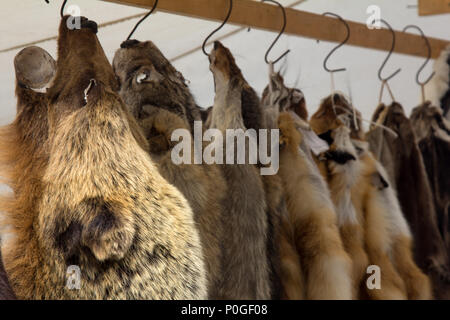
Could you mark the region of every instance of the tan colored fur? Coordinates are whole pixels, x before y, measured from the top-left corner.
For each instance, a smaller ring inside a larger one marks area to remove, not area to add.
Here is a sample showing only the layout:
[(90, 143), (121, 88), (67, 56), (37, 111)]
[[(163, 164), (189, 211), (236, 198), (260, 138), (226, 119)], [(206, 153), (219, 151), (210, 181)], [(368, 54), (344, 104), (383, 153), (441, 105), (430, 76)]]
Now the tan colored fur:
[[(67, 15), (60, 25), (58, 66), (55, 83), (47, 94), (22, 106), (14, 123), (1, 129), (1, 176), (5, 176), (15, 194), (1, 200), (2, 210), (6, 212), (2, 225), (9, 227), (11, 236), (2, 245), (3, 260), (14, 291), (20, 299), (197, 299), (206, 298), (206, 282), (200, 241), (188, 203), (178, 191), (160, 176), (152, 162), (136, 140), (137, 132), (117, 94), (113, 91), (115, 82), (113, 72), (93, 31), (96, 24), (82, 17), (82, 29), (69, 31), (66, 26)], [(66, 271), (69, 265), (78, 265), (81, 271), (81, 290), (71, 290), (66, 287)], [(35, 120), (28, 128), (19, 124), (28, 118)]]
[(280, 176), (283, 180), (286, 194), (290, 221), (294, 229), (295, 239), (302, 267), (305, 273), (306, 293), (306, 299), (352, 299), (351, 278), (351, 262), (347, 254), (344, 250), (337, 225), (336, 216), (330, 200), (326, 200), (327, 195), (321, 194), (316, 187), (315, 177), (312, 176), (306, 160), (299, 153), (299, 147), (301, 140), (301, 135), (295, 127), (292, 117), (287, 113), (282, 113), (279, 118), (280, 140), (282, 146), (280, 152)]

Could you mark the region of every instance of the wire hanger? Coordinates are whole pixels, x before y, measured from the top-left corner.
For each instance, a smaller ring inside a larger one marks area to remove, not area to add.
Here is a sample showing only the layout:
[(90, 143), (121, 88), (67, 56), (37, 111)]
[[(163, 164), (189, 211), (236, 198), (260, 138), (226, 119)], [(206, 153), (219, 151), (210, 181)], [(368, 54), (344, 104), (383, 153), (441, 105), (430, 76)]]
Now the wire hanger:
[(278, 62), (287, 55), (290, 51), (290, 50), (285, 51), (282, 55), (275, 60), (274, 61), (270, 61), (268, 60), (268, 56), (271, 51), (280, 38), (284, 33), (286, 28), (287, 22), (286, 12), (284, 7), (278, 2), (274, 0), (262, 0), (262, 2), (264, 2), (268, 1), (273, 3), (277, 5), (281, 8), (283, 16), (283, 25), (281, 30), (266, 52), (265, 57), (265, 63), (272, 66)]
[(421, 82), (419, 78), (420, 74), (423, 70), (429, 61), (431, 57), (431, 47), (428, 39), (425, 35), (421, 28), (416, 25), (407, 25), (403, 30), (404, 33), (408, 28), (413, 28), (419, 31), (419, 32), (425, 41), (428, 52), (426, 60), (417, 72), (416, 77), (416, 83), (421, 87), (422, 99), (422, 103), (426, 102), (425, 101), (425, 90), (424, 88), (427, 83), (432, 79), (435, 74), (434, 70), (431, 74), (425, 81)]
[(146, 19), (156, 10), (158, 3), (159, 0), (155, 0), (154, 4), (151, 10), (142, 18), (138, 21), (128, 36), (126, 40), (128, 41), (137, 29), (140, 24)]
[(234, 1), (230, 0), (230, 4), (228, 12), (226, 17), (222, 24), (208, 35), (204, 41), (202, 45), (202, 49), (203, 53), (207, 56), (209, 56), (209, 54), (207, 53), (205, 48), (208, 41), (212, 36), (225, 26), (225, 25), (228, 21), (231, 15), (233, 6), (233, 2)]
[(385, 78), (382, 77), (382, 71), (393, 52), (394, 48), (395, 48), (396, 38), (395, 32), (388, 22), (383, 19), (379, 19), (380, 22), (387, 26), (390, 31), (392, 35), (392, 42), (391, 47), (387, 56), (380, 67), (378, 71), (378, 77), (382, 84), (380, 91), (379, 102), (379, 104), (381, 104), (384, 86), (386, 86), (392, 99), (392, 101), (395, 101), (395, 99), (388, 83), (388, 81), (398, 74), (401, 70), (401, 68), (398, 69), (389, 76)]

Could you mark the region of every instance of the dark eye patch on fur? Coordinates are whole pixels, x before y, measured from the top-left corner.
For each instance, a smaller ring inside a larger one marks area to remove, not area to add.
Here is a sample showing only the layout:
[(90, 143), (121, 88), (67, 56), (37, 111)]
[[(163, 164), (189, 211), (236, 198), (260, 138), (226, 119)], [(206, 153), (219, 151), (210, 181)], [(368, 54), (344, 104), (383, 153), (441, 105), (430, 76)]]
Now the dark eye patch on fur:
[(332, 130), (330, 130), (326, 132), (319, 135), (319, 139), (320, 138), (325, 141), (330, 145), (332, 145), (334, 141), (334, 139), (332, 137)]
[(332, 151), (328, 151), (325, 155), (328, 160), (331, 160), (339, 164), (344, 164), (351, 160), (355, 161), (356, 159), (353, 155), (347, 152), (336, 150)]

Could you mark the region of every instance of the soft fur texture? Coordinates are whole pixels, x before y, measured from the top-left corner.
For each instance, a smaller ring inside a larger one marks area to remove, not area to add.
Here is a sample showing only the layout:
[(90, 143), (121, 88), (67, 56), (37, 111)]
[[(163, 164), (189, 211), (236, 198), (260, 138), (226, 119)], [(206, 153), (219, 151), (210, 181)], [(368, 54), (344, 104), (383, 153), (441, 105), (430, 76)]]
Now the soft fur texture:
[[(445, 243), (447, 257), (450, 257), (450, 172), (447, 167), (450, 162), (450, 124), (442, 115), (442, 111), (438, 108), (433, 106), (429, 103), (425, 103), (413, 109), (410, 119), (414, 130), (419, 148), (422, 154), (434, 201), (436, 211), (438, 227), (441, 235)], [(448, 261), (443, 267), (445, 269), (435, 270), (433, 278), (434, 288), (436, 292), (436, 297), (443, 299), (450, 299), (450, 284), (449, 269), (450, 265)]]
[[(270, 270), (267, 247), (268, 241), (268, 225), (267, 208), (263, 182), (255, 165), (249, 164), (226, 164), (221, 166), (228, 184), (227, 215), (224, 219), (224, 248), (223, 279), (220, 288), (221, 297), (227, 299), (267, 299), (271, 298)], [(225, 129), (233, 129), (260, 128), (259, 100), (251, 87), (247, 84), (230, 51), (219, 42), (215, 42), (214, 48), (209, 57), (211, 70), (215, 80), (215, 100), (211, 115), (211, 128), (217, 128), (225, 134)]]
[(279, 118), (280, 140), (282, 146), (280, 152), (280, 167), (279, 174), (283, 181), (287, 202), (290, 221), (294, 229), (295, 240), (300, 257), (301, 264), (305, 274), (305, 290), (307, 299), (352, 299), (351, 261), (344, 250), (337, 225), (336, 214), (325, 183), (313, 163), (306, 160), (306, 155), (299, 154), (299, 147), (302, 138), (295, 126), (292, 117), (287, 113), (281, 113)]
[[(3, 261), (12, 286), (19, 299), (206, 299), (206, 279), (199, 236), (193, 220), (191, 209), (183, 196), (160, 176), (152, 162), (134, 137), (140, 135), (132, 123), (122, 102), (114, 91), (117, 81), (95, 34), (97, 28), (94, 22), (82, 18), (82, 29), (69, 31), (66, 26), (67, 16), (61, 22), (58, 41), (58, 66), (55, 81), (47, 94), (38, 97), (42, 103), (25, 104), (12, 125), (1, 129), (2, 175), (6, 177), (14, 192), (12, 196), (1, 200), (1, 211), (6, 212), (2, 225), (8, 226), (10, 235), (2, 245)], [(71, 290), (66, 287), (66, 271), (69, 265), (78, 265), (81, 271), (81, 290)]]
[[(412, 258), (412, 242), (409, 228), (401, 211), (394, 189), (390, 185), (389, 180), (382, 167), (368, 150), (367, 144), (360, 139), (363, 135), (360, 125), (356, 126), (353, 114), (357, 112), (339, 95), (335, 95), (334, 105), (330, 102), (330, 98), (326, 99), (311, 120), (311, 124), (319, 134), (326, 134), (330, 139), (331, 144), (336, 142), (333, 134), (342, 123), (349, 125), (358, 156), (357, 158), (360, 164), (360, 169), (351, 191), (353, 205), (358, 216), (362, 221), (365, 249), (369, 259), (369, 263), (381, 267), (381, 290), (364, 288), (369, 298), (374, 299), (427, 299), (431, 297), (431, 291), (428, 278), (418, 269)], [(340, 161), (348, 157), (332, 155), (331, 159)]]
[[(264, 91), (262, 103), (268, 123), (273, 123), (275, 119), (279, 119), (275, 126), (281, 130), (280, 170), (279, 175), (283, 183), (288, 205), (288, 217), (287, 222), (283, 224), (282, 233), (290, 242), (282, 245), (282, 267), (285, 291), (290, 299), (351, 299), (350, 262), (342, 247), (335, 219), (335, 214), (326, 184), (313, 161), (309, 146), (301, 139), (300, 128), (308, 127), (307, 123), (301, 120), (307, 118), (306, 106), (304, 96), (300, 90), (286, 87), (280, 74), (270, 74), (270, 84)], [(293, 251), (285, 249), (292, 242)], [(339, 272), (340, 281), (335, 281), (334, 277), (338, 277), (335, 272)], [(297, 117), (296, 121), (291, 117)], [(334, 269), (333, 273), (328, 269)]]
[(157, 165), (161, 175), (180, 190), (189, 202), (193, 210), (195, 220), (199, 230), (203, 246), (206, 266), (208, 275), (208, 290), (210, 299), (220, 298), (218, 290), (222, 276), (221, 257), (221, 247), (225, 245), (222, 241), (223, 224), (222, 220), (227, 213), (225, 207), (227, 192), (226, 182), (221, 171), (216, 165), (174, 164), (171, 158), (171, 153), (175, 144), (171, 141), (172, 133), (177, 129), (184, 129), (191, 130), (193, 125), (192, 120), (200, 121), (197, 107), (191, 94), (182, 77), (156, 47), (152, 42), (129, 41), (124, 43), (116, 53), (114, 60), (114, 68), (121, 85), (120, 94), (127, 106), (134, 114), (146, 137), (150, 147), (150, 155)]
[(441, 108), (444, 116), (450, 121), (450, 45), (448, 45), (440, 54), (439, 58), (435, 60), (433, 68), (435, 75), (429, 83), (425, 87), (426, 97), (431, 101), (433, 105)]
[[(411, 123), (405, 115), (401, 106), (397, 102), (389, 106), (380, 105), (375, 113), (373, 121), (381, 124), (393, 130), (398, 136), (396, 137), (382, 128), (373, 128), (367, 135), (371, 150), (373, 151), (388, 173), (390, 182), (397, 193), (401, 209), (407, 219), (413, 235), (414, 243), (414, 257), (416, 262), (424, 272), (433, 277), (433, 272), (445, 269), (448, 259), (438, 226), (433, 198), (422, 156), (417, 144)], [(408, 238), (404, 233), (402, 236)]]
[[(262, 176), (265, 187), (266, 198), (269, 210), (268, 212), (269, 224), (269, 254), (272, 270), (272, 281), (275, 293), (272, 297), (291, 300), (299, 300), (305, 298), (305, 290), (304, 275), (301, 268), (300, 257), (297, 251), (295, 239), (295, 231), (290, 221), (282, 179), (277, 172), (277, 175)], [(279, 101), (283, 100), (284, 105), (291, 106), (294, 100), (298, 105), (298, 99), (299, 93), (302, 98), (304, 97), (298, 89), (295, 94), (284, 86), (282, 77), (277, 74), (273, 74), (271, 78), (273, 89), (270, 93), (268, 89), (265, 90), (261, 103), (260, 110), (265, 127), (270, 135), (273, 129), (278, 129), (279, 106), (274, 100)], [(270, 143), (267, 148), (270, 150)]]
[[(361, 165), (358, 159), (357, 152), (350, 139), (349, 131), (344, 125), (335, 129), (332, 134), (333, 143), (331, 145), (326, 157), (318, 162), (323, 175), (327, 180), (333, 202), (335, 206), (336, 210), (338, 225), (345, 250), (352, 259), (352, 295), (354, 299), (362, 298), (363, 294), (360, 290), (364, 288), (367, 268), (369, 264), (368, 256), (365, 250), (364, 231), (364, 218), (361, 214), (361, 212), (357, 212), (352, 201), (352, 188), (356, 185), (357, 179), (360, 174), (361, 169)], [(337, 157), (344, 158), (343, 155), (347, 155), (347, 161), (337, 161)]]

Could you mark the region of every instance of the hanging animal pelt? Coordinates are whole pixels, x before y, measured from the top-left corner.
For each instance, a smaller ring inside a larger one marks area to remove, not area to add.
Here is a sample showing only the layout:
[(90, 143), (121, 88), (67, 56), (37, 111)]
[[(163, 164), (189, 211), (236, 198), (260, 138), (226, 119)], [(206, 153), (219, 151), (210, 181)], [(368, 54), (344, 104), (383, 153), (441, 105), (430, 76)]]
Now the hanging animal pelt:
[[(199, 229), (204, 251), (208, 277), (208, 290), (210, 299), (216, 299), (220, 297), (218, 291), (222, 275), (221, 258), (222, 234), (223, 230), (222, 221), (227, 213), (225, 206), (227, 191), (226, 182), (220, 169), (216, 165), (200, 164), (194, 164), (194, 154), (191, 154), (191, 164), (175, 164), (172, 160), (172, 150), (176, 143), (171, 141), (172, 133), (178, 129), (186, 129), (188, 133), (192, 131), (195, 120), (201, 122), (199, 110), (189, 89), (185, 83), (183, 76), (176, 70), (151, 41), (143, 42), (133, 40), (124, 42), (121, 47), (116, 53), (113, 63), (115, 72), (120, 82), (120, 95), (136, 118), (148, 141), (150, 155), (157, 165), (161, 175), (182, 192), (192, 207), (196, 223)], [(195, 143), (191, 134), (192, 150)]]
[[(223, 262), (222, 282), (220, 288), (221, 297), (227, 299), (271, 299), (270, 267), (268, 253), (268, 226), (267, 207), (263, 182), (256, 166), (247, 162), (243, 164), (226, 164), (221, 166), (228, 185), (226, 215), (224, 219)], [(225, 136), (226, 129), (232, 129), (261, 128), (261, 117), (259, 109), (259, 99), (254, 91), (245, 80), (230, 51), (219, 42), (215, 42), (214, 47), (209, 56), (210, 66), (215, 82), (215, 95), (214, 104), (211, 114), (211, 128), (219, 129)]]
[(426, 96), (430, 98), (432, 105), (440, 107), (442, 109), (443, 115), (447, 120), (450, 120), (450, 45), (441, 51), (439, 58), (435, 60), (433, 68), (435, 75), (431, 81), (425, 86), (426, 92)]
[[(270, 79), (271, 83), (265, 90), (263, 102), (268, 120), (279, 114), (278, 121), (278, 126), (280, 130), (280, 164), (279, 175), (282, 181), (287, 202), (289, 223), (292, 227), (293, 238), (298, 256), (302, 281), (297, 284), (303, 292), (305, 299), (352, 299), (351, 261), (343, 247), (339, 232), (335, 210), (326, 184), (312, 158), (309, 148), (306, 144), (300, 131), (301, 126), (308, 128), (308, 124), (300, 118), (307, 116), (304, 97), (301, 91), (287, 88), (279, 74), (273, 74)], [(287, 287), (293, 286), (297, 283), (289, 283)]]
[[(442, 111), (438, 108), (433, 106), (427, 102), (413, 109), (410, 120), (415, 133), (418, 145), (422, 155), (433, 197), (435, 206), (438, 226), (441, 235), (446, 247), (447, 257), (450, 257), (450, 171), (447, 169), (450, 162), (450, 124), (442, 115)], [(442, 276), (436, 278), (435, 285), (436, 297), (443, 299), (450, 299), (450, 279), (448, 270), (450, 265), (447, 261), (446, 268), (435, 271)]]
[[(285, 191), (283, 185), (283, 181), (277, 171), (278, 174), (262, 177), (264, 183), (267, 203), (268, 205), (269, 233), (269, 255), (271, 264), (273, 289), (275, 290), (275, 298), (278, 292), (278, 298), (290, 300), (300, 300), (306, 298), (304, 274), (301, 267), (300, 256), (297, 250), (295, 234), (295, 227), (289, 217), (289, 213), (287, 207)], [(283, 86), (283, 79), (277, 73), (271, 76), (272, 85), (282, 84), (271, 92), (266, 88), (264, 92), (260, 110), (265, 128), (269, 130), (278, 130), (278, 119), (280, 111), (280, 106), (273, 101), (282, 101), (287, 105), (297, 105), (303, 96), (299, 90), (299, 94), (293, 94), (288, 89)], [(269, 145), (267, 150), (272, 150)]]
[(421, 269), (435, 279), (435, 288), (441, 280), (432, 274), (436, 272), (444, 272), (448, 261), (445, 245), (440, 234), (435, 210), (434, 201), (422, 155), (417, 144), (415, 135), (410, 121), (406, 116), (401, 105), (395, 102), (389, 106), (380, 105), (374, 113), (373, 122), (383, 125), (395, 132), (397, 136), (382, 128), (372, 128), (367, 135), (371, 150), (385, 167), (392, 185), (397, 193), (401, 208), (408, 222), (412, 232), (414, 241), (414, 259)]
[(35, 97), (22, 107), (13, 123), (1, 129), (1, 176), (5, 176), (14, 194), (0, 199), (1, 211), (6, 213), (1, 226), (9, 226), (8, 234), (2, 234), (2, 250), (4, 266), (15, 294), (21, 299), (203, 299), (207, 297), (205, 272), (200, 240), (189, 205), (180, 192), (162, 178), (144, 150), (135, 137), (142, 135), (117, 94), (117, 82), (111, 67), (96, 36), (97, 24), (82, 17), (80, 30), (68, 30), (66, 15), (61, 21), (58, 40), (58, 59), (55, 80), (46, 93), (36, 96), (32, 90), (25, 92)]
[[(313, 115), (311, 122), (317, 133), (330, 140), (330, 144), (334, 144), (333, 133), (340, 124), (346, 123), (351, 131), (352, 142), (356, 149), (360, 166), (359, 174), (356, 178), (356, 182), (352, 188), (352, 203), (359, 217), (363, 217), (364, 237), (365, 248), (371, 265), (378, 265), (381, 270), (381, 290), (364, 288), (369, 298), (374, 299), (425, 299), (431, 297), (428, 278), (424, 276), (414, 263), (412, 259), (411, 247), (412, 243), (410, 231), (401, 211), (394, 190), (390, 185), (389, 180), (382, 167), (368, 150), (367, 144), (360, 138), (364, 136), (361, 126), (354, 118), (355, 113), (359, 118), (359, 113), (339, 94), (335, 94), (332, 101), (325, 99), (317, 112)], [(339, 163), (342, 157), (335, 157)]]

